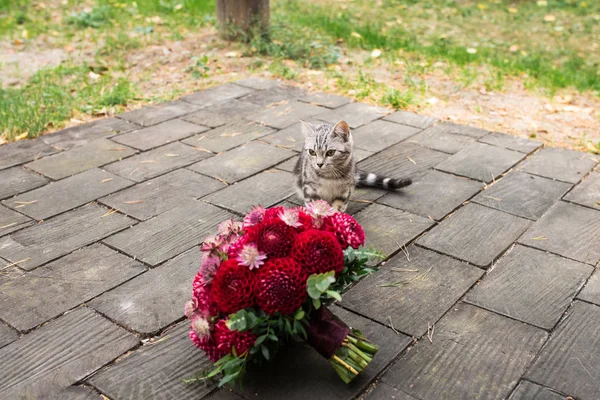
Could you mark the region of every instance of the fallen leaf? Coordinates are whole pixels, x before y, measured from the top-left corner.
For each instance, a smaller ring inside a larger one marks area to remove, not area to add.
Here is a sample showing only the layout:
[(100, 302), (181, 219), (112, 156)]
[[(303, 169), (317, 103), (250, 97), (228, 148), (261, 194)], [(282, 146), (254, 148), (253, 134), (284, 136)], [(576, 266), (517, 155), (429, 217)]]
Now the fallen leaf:
[(537, 237), (531, 238), (531, 240), (540, 240), (538, 241), (544, 240), (548, 240), (548, 238), (544, 236), (539, 236)]
[(360, 38), (362, 37), (359, 33), (355, 32), (353, 32), (352, 31), (351, 36), (356, 38)]
[(471, 54), (475, 54), (477, 53), (477, 49), (475, 48), (467, 48), (467, 53)]
[(515, 14), (518, 13), (518, 9), (513, 7), (509, 7), (511, 8), (508, 8), (509, 13)]
[(519, 46), (517, 45), (512, 45), (509, 47), (509, 51), (514, 53), (515, 52), (519, 50)]
[(227, 52), (225, 55), (225, 57), (230, 58), (236, 58), (238, 57), (238, 53), (234, 51), (230, 51), (232, 52)]
[(157, 163), (157, 161), (155, 160), (145, 160), (140, 162), (141, 164), (150, 163)]
[(88, 74), (89, 78), (95, 81), (99, 79), (100, 77), (100, 75), (95, 73), (92, 71), (91, 70)]
[(538, 0), (537, 3), (538, 6), (547, 6), (547, 1), (545, 0)]
[(166, 157), (179, 157), (179, 154), (176, 154), (168, 153), (163, 155)]
[(130, 201), (125, 201), (124, 204), (129, 204), (129, 205), (142, 203), (145, 201), (143, 200), (134, 200)]
[(548, 22), (552, 22), (556, 21), (556, 17), (553, 15), (549, 14), (544, 16), (544, 21)]
[(113, 180), (113, 178), (107, 178), (102, 180), (101, 179), (101, 183), (103, 183), (108, 182)]
[(377, 49), (374, 49), (371, 54), (372, 59), (373, 58), (377, 58), (380, 57), (382, 53), (381, 50)]

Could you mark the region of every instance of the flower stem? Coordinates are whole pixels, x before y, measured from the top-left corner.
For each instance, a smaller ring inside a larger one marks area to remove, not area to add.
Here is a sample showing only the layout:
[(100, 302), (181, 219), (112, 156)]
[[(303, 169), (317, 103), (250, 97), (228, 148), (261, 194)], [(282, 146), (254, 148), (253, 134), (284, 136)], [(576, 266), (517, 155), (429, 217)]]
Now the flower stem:
[(378, 347), (370, 343), (365, 339), (356, 337), (350, 332), (344, 339), (336, 352), (329, 360), (340, 377), (346, 383), (348, 383), (364, 370), (372, 360), (374, 355), (378, 351)]

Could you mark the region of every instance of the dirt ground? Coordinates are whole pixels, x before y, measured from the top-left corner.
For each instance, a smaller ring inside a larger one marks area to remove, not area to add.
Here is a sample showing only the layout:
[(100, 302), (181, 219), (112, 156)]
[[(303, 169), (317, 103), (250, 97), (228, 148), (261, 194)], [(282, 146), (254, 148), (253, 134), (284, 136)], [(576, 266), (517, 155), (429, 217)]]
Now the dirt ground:
[[(444, 63), (437, 63), (422, 74), (410, 73), (410, 80), (421, 80), (424, 89), (415, 104), (408, 106), (407, 110), (455, 122), (525, 137), (533, 137), (549, 145), (598, 152), (595, 144), (600, 143), (600, 98), (572, 90), (565, 90), (552, 97), (532, 89), (527, 89), (521, 78), (507, 78), (501, 91), (495, 92), (487, 91), (484, 85), (476, 80), (467, 87), (452, 75)], [(242, 57), (242, 48), (236, 43), (225, 43), (218, 39), (214, 29), (206, 28), (177, 42), (166, 42), (160, 45), (150, 45), (133, 51), (127, 55), (126, 75), (137, 87), (143, 98), (164, 99), (176, 97), (221, 83), (255, 75), (273, 77), (268, 70), (269, 58)], [(94, 52), (69, 46), (49, 49), (44, 37), (24, 48), (20, 43), (0, 42), (0, 80), (5, 87), (22, 85), (36, 70), (49, 66), (55, 66), (69, 59), (80, 61)], [(369, 55), (362, 52), (344, 50), (344, 58), (331, 69), (349, 80), (356, 79), (360, 70), (371, 75), (374, 80), (402, 91), (406, 89), (405, 79), (409, 73), (401, 65), (391, 65), (382, 59), (366, 64), (362, 62)], [(339, 86), (337, 78), (326, 71), (313, 71), (292, 62), (288, 64), (298, 73), (290, 84), (314, 90), (318, 89), (355, 98), (353, 91)], [(207, 78), (193, 78), (188, 69), (192, 56), (209, 56)], [(77, 115), (67, 126), (94, 119), (91, 115)], [(377, 103), (379, 99), (374, 95), (360, 100)], [(142, 100), (128, 107), (137, 108), (147, 103)], [(265, 63), (263, 67), (255, 68), (259, 60)]]

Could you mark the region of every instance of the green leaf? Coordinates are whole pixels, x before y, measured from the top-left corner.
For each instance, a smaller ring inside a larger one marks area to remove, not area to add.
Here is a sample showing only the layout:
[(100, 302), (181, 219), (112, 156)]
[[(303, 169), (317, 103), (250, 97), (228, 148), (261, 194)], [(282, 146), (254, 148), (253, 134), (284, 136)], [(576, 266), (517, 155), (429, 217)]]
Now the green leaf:
[(222, 367), (219, 367), (215, 368), (206, 375), (206, 378), (211, 378), (215, 376), (222, 371)]
[(221, 387), (231, 381), (236, 379), (240, 374), (241, 371), (239, 371), (232, 374), (228, 374), (223, 377), (219, 382), (218, 387)]
[(265, 345), (261, 345), (261, 350), (263, 355), (266, 360), (269, 360), (270, 358), (269, 350)]
[(307, 291), (309, 295), (312, 299), (317, 299), (328, 289), (331, 284), (335, 282), (335, 271), (331, 271), (321, 274), (314, 274), (309, 277), (307, 281)]
[(302, 325), (303, 324), (299, 323), (297, 329), (298, 332), (306, 341), (307, 337), (307, 333), (305, 329)]
[(320, 300), (318, 298), (316, 299), (313, 298), (313, 305), (316, 310), (318, 310), (320, 308), (321, 304)]
[(296, 320), (300, 320), (304, 318), (305, 314), (305, 312), (301, 309), (300, 309), (295, 313), (294, 317)]
[(276, 335), (272, 334), (270, 334), (269, 333), (268, 338), (272, 341), (278, 342), (279, 340), (279, 339)]
[(254, 346), (259, 346), (266, 340), (267, 336), (266, 334), (259, 336), (256, 340), (254, 344)]
[(327, 294), (332, 298), (333, 298), (336, 300), (341, 302), (342, 300), (342, 299), (341, 295), (337, 292), (332, 290), (329, 290), (325, 293)]
[(320, 274), (320, 278), (316, 284), (316, 288), (322, 293), (323, 293), (328, 289), (331, 284), (335, 282), (335, 271), (329, 271), (329, 272), (322, 274)]

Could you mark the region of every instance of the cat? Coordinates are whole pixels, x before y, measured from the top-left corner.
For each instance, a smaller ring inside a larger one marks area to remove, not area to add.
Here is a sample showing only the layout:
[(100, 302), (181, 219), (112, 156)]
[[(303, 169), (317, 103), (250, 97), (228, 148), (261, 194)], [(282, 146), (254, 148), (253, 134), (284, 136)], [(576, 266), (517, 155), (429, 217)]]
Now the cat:
[(353, 150), (353, 139), (351, 135), (349, 126), (344, 120), (334, 124), (325, 123), (315, 124), (301, 121), (302, 131), (305, 137), (305, 144), (294, 170), (296, 177), (296, 186), (299, 195), (305, 203), (311, 200), (325, 200), (339, 212), (345, 212), (351, 195), (355, 187), (373, 187), (391, 190), (399, 189), (412, 183), (411, 178), (397, 179), (387, 178), (375, 174), (357, 170)]

